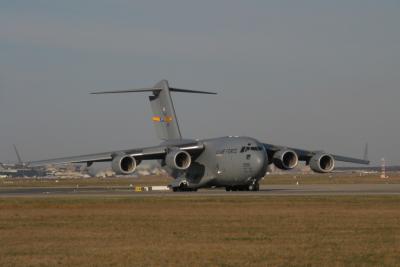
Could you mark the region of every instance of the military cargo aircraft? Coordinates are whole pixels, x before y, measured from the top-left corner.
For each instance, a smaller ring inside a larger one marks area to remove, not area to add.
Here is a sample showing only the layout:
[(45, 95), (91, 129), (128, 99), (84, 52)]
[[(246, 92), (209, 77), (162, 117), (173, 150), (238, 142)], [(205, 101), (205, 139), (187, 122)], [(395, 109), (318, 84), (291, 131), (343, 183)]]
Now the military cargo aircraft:
[(140, 163), (145, 160), (157, 160), (170, 176), (174, 178), (170, 186), (174, 191), (195, 191), (200, 188), (225, 187), (227, 191), (259, 191), (259, 179), (265, 176), (268, 164), (274, 164), (278, 169), (290, 170), (296, 167), (300, 161), (304, 161), (314, 172), (327, 173), (334, 170), (336, 161), (347, 162), (359, 164), (370, 164), (366, 158), (360, 159), (334, 155), (320, 151), (312, 151), (264, 143), (250, 137), (242, 137), (232, 136), (201, 140), (184, 139), (182, 137), (170, 92), (209, 94), (217, 94), (212, 92), (198, 91), (169, 87), (167, 80), (162, 80), (151, 88), (146, 88), (117, 91), (96, 92), (91, 94), (111, 94), (141, 92), (151, 92), (149, 98), (153, 114), (152, 118), (158, 138), (162, 140), (161, 145), (154, 146), (78, 156), (31, 162), (30, 166), (41, 166), (47, 164), (85, 163), (89, 166), (96, 162), (111, 162), (112, 169), (118, 174), (127, 175), (133, 174)]

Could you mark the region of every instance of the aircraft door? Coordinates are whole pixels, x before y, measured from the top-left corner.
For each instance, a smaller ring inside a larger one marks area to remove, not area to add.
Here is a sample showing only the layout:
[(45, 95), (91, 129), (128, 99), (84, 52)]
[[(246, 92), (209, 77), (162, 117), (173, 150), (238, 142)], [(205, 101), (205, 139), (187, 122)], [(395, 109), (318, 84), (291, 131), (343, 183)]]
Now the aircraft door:
[(237, 155), (233, 149), (225, 149), (221, 151), (220, 151), (216, 154), (217, 162), (216, 169), (217, 167), (217, 174), (218, 178), (222, 180), (226, 183), (233, 183), (237, 181), (240, 176), (240, 166), (239, 162), (235, 162), (237, 161)]

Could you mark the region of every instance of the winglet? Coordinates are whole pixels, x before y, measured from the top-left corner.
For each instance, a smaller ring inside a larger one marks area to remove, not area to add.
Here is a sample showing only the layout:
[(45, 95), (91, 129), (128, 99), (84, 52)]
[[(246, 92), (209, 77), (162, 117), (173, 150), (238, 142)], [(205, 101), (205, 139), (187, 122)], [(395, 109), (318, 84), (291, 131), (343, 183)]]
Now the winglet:
[(366, 143), (365, 146), (364, 150), (364, 154), (363, 158), (365, 161), (369, 161), (368, 156), (368, 143)]
[(13, 147), (16, 154), (18, 160), (18, 164), (23, 165), (24, 163), (22, 160), (22, 159), (17, 148), (15, 144), (13, 144)]

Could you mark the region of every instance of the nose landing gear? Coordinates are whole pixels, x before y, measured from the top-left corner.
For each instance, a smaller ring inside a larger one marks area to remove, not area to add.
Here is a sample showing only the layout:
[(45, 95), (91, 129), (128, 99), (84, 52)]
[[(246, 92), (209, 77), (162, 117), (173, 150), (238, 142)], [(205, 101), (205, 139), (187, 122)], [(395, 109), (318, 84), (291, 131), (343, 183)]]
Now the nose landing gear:
[(259, 191), (259, 183), (257, 182), (256, 182), (252, 183), (252, 184), (248, 186), (249, 191)]

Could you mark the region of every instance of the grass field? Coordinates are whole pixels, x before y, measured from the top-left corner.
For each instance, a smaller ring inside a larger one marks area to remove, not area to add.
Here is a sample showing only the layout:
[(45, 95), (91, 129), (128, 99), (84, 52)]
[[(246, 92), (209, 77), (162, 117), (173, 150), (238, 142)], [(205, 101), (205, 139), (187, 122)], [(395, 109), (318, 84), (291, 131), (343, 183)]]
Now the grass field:
[(7, 198), (0, 199), (0, 266), (399, 266), (400, 258), (400, 197), (209, 197), (187, 197), (121, 198), (81, 198), (77, 197)]

